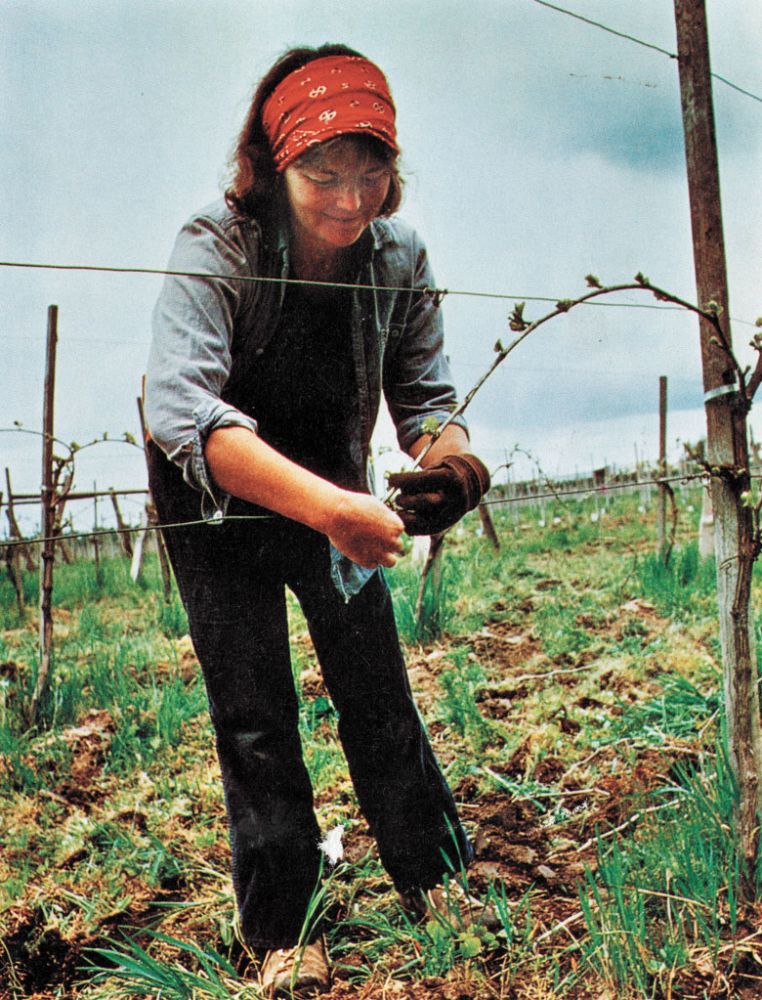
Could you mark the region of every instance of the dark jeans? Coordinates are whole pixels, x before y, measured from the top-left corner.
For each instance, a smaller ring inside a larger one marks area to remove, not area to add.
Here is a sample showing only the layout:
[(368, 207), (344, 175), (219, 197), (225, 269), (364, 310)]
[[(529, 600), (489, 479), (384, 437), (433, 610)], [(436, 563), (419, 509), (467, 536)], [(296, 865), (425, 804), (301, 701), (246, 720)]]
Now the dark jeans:
[[(224, 785), (232, 849), (232, 872), (243, 934), (248, 946), (274, 948), (295, 945), (318, 874), (320, 834), (313, 809), (313, 797), (298, 735), (298, 708), (290, 661), (285, 595), (286, 585), (296, 594), (304, 613), (328, 690), (339, 716), (339, 733), (360, 805), (378, 844), (381, 860), (399, 890), (434, 887), (451, 865), (456, 869), (472, 859), (472, 850), (459, 821), (451, 793), (441, 773), (415, 707), (399, 645), (388, 588), (380, 572), (374, 575), (358, 595), (345, 604), (330, 579), (327, 538), (293, 521), (275, 516), (269, 519), (166, 529), (164, 533), (205, 681)], [(199, 495), (185, 484), (178, 469), (153, 445), (149, 450), (150, 484), (162, 524), (199, 519)], [(229, 513), (262, 513), (258, 509), (234, 500)]]

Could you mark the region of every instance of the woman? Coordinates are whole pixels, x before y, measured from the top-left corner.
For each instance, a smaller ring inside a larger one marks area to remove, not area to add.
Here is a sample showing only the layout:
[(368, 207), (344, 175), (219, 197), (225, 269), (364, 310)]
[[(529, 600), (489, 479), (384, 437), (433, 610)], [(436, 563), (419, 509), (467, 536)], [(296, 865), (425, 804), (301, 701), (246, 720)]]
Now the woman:
[[(442, 351), (441, 318), (428, 290), (433, 284), (424, 247), (412, 229), (390, 217), (400, 202), (394, 106), (382, 71), (350, 48), (332, 45), (287, 52), (261, 80), (237, 145), (232, 184), (224, 199), (191, 218), (179, 235), (169, 269), (194, 276), (168, 275), (154, 313), (154, 336), (146, 384), (150, 483), (162, 523), (197, 522), (202, 514), (212, 522), (164, 531), (206, 686), (222, 772), (232, 847), (232, 869), (242, 938), (249, 949), (267, 951), (260, 975), (266, 991), (328, 988), (328, 965), (321, 936), (299, 953), (296, 946), (319, 871), (319, 832), (298, 736), (298, 710), (289, 657), (284, 589), (287, 585), (300, 601), (339, 721), (339, 732), (361, 808), (377, 841), (380, 857), (407, 905), (424, 911), (449, 868), (468, 863), (473, 853), (412, 701), (381, 566), (393, 566), (402, 551), (401, 532), (427, 534), (444, 530), (476, 504), (490, 482), (483, 464), (469, 452), (463, 422), (450, 424), (423, 460), (424, 471), (398, 476), (397, 513), (370, 494), (366, 479), (369, 442), (383, 390), (403, 449), (417, 457), (427, 444), (426, 419), (445, 420), (455, 397)], [(235, 520), (236, 515), (259, 515), (261, 520)]]

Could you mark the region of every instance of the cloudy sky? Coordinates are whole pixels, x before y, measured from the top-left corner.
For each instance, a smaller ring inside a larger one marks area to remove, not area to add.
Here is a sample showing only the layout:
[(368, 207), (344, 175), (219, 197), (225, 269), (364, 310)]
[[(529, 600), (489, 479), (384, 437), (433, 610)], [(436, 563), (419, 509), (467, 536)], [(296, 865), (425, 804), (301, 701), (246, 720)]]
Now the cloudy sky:
[[(676, 60), (528, 0), (388, 0), (374, 4), (335, 0), (3, 0), (0, 20), (0, 260), (162, 268), (179, 226), (191, 212), (220, 196), (227, 158), (257, 79), (289, 45), (342, 41), (366, 53), (386, 70), (396, 101), (406, 183), (403, 211), (427, 241), (439, 286), (452, 290), (444, 302), (449, 352), (458, 387), (465, 392), (491, 362), (493, 342), (506, 336), (510, 301), (455, 295), (460, 290), (567, 298), (583, 290), (588, 271), (614, 284), (643, 270), (654, 282), (691, 299), (695, 297)], [(671, 451), (702, 433), (700, 360), (696, 319), (677, 311), (587, 307), (539, 330), (512, 355), (475, 400), (470, 412), (475, 447), (494, 468), (516, 444), (534, 453), (550, 474), (656, 456), (658, 377), (669, 376)], [(56, 426), (59, 437), (84, 443), (107, 432), (112, 439), (137, 430), (136, 398), (148, 348), (151, 310), (161, 278), (150, 276), (0, 269), (0, 427), (40, 427), (46, 306), (60, 306)], [(759, 279), (762, 221), (759, 197), (762, 103), (714, 83), (732, 314), (736, 344), (746, 345), (762, 306)], [(762, 7), (742, 0), (707, 0), (713, 69), (746, 89), (762, 95)], [(672, 52), (677, 49), (671, 0), (570, 0), (560, 5)], [(114, 442), (81, 454), (76, 474), (79, 487), (137, 487), (145, 482), (139, 451)], [(0, 467), (10, 466), (17, 492), (39, 487), (39, 441), (32, 435), (1, 432)], [(529, 301), (526, 314), (536, 318), (549, 306)], [(83, 509), (74, 521), (86, 528), (93, 514)], [(617, 302), (647, 304), (635, 293)]]

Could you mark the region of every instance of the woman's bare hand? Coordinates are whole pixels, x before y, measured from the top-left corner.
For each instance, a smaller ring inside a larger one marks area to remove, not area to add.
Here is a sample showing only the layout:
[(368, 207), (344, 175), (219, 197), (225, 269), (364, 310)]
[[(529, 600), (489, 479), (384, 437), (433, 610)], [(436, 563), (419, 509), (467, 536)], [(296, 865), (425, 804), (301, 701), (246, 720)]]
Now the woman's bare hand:
[(404, 549), (400, 535), (404, 529), (403, 521), (376, 497), (343, 489), (294, 463), (275, 450), (250, 429), (241, 427), (224, 427), (213, 430), (206, 444), (205, 455), (217, 485), (227, 492), (291, 518), (327, 535), (337, 549), (354, 561), (365, 567), (393, 566)]
[(394, 565), (403, 551), (401, 536), (404, 528), (402, 520), (379, 500), (369, 495), (344, 491), (333, 511), (325, 532), (335, 547), (346, 556), (365, 567), (374, 568), (380, 565), (390, 567)]

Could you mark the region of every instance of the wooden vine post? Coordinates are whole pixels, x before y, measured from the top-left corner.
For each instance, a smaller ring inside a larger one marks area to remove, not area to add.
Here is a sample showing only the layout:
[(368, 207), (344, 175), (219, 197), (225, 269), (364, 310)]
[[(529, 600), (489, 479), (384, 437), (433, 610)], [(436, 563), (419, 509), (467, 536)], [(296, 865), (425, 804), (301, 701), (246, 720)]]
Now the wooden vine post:
[[(172, 599), (171, 568), (165, 542), (161, 532), (158, 528), (159, 524), (158, 514), (149, 488), (143, 523), (143, 530), (139, 534), (131, 571), (131, 578), (136, 581), (140, 572), (142, 557), (146, 539), (146, 531), (149, 527), (153, 530), (159, 561), (162, 580), (164, 600), (168, 605)], [(137, 397), (137, 404), (143, 447), (147, 459), (148, 436), (142, 397)]]
[[(9, 470), (6, 466), (5, 471), (5, 479), (7, 492), (6, 507), (6, 516), (8, 521), (11, 538), (19, 540), (23, 537), (15, 515), (14, 502), (14, 495)], [(15, 551), (19, 554), (19, 559), (23, 558), (28, 572), (34, 572), (36, 565), (30, 547), (24, 545), (15, 547)]]
[[(20, 618), (24, 616), (25, 604), (21, 566), (21, 560), (25, 557), (27, 571), (31, 572), (36, 567), (30, 552), (26, 546), (8, 545), (5, 549), (5, 558), (8, 574), (14, 588)], [(14, 498), (9, 469), (5, 467), (5, 478), (7, 491), (6, 512), (11, 539), (16, 540), (21, 539), (22, 535), (15, 515), (14, 504)]]
[(131, 559), (133, 555), (133, 548), (131, 536), (129, 528), (125, 522), (119, 505), (116, 493), (113, 488), (109, 491), (117, 526), (118, 534), (121, 546), (126, 556)]
[(41, 513), (42, 544), (40, 550), (40, 578), (39, 601), (40, 618), (39, 631), (39, 667), (30, 710), (30, 720), (33, 725), (37, 720), (41, 699), (46, 687), (51, 664), (53, 630), (52, 607), (53, 572), (55, 551), (53, 538), (56, 512), (56, 501), (53, 466), (55, 371), (56, 359), (58, 307), (52, 304), (48, 309), (46, 360), (44, 387), (43, 413)]
[(706, 15), (703, 0), (675, 0), (679, 69), (694, 252), (694, 263), (699, 306), (717, 313), (725, 331), (726, 344), (719, 344), (716, 331), (705, 317), (700, 319), (701, 346), (707, 427), (707, 462), (710, 469), (715, 523), (718, 599), (726, 713), (731, 763), (740, 788), (736, 822), (742, 854), (741, 898), (749, 903), (754, 897), (754, 876), (759, 839), (760, 775), (762, 764), (757, 676), (753, 625), (750, 616), (752, 566), (756, 556), (754, 515), (750, 499), (749, 455), (746, 417), (753, 393), (754, 377), (746, 392), (737, 365), (733, 363), (719, 184), (719, 175), (713, 113)]
[[(659, 478), (665, 478), (667, 474), (666, 437), (667, 409), (667, 376), (659, 376)], [(667, 544), (667, 492), (663, 483), (659, 488), (659, 494), (657, 508), (657, 553), (664, 560)]]

